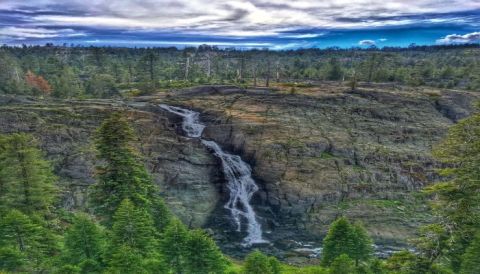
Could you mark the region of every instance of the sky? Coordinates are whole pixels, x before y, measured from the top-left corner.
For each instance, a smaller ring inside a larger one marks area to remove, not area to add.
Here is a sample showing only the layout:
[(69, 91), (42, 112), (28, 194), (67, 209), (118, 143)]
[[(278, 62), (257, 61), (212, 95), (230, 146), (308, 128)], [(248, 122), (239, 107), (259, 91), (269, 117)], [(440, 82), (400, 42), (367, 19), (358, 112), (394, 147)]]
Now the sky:
[(480, 0), (298, 0), (84, 0), (0, 0), (0, 43), (12, 45), (42, 45), (46, 43), (63, 44), (78, 44), (89, 46), (162, 47), (172, 46), (185, 47), (207, 44), (220, 47), (253, 48), (267, 48), (275, 50), (334, 47), (407, 46), (413, 43), (419, 45), (480, 43)]

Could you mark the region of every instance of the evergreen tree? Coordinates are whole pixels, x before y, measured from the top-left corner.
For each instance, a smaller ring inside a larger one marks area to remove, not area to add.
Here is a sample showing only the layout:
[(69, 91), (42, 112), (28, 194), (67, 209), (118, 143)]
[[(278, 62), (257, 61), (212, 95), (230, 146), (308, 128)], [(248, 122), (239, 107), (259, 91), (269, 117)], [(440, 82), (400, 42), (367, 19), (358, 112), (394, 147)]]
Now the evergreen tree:
[[(51, 256), (55, 255), (58, 250), (50, 231), (44, 228), (29, 217), (18, 210), (13, 209), (1, 216), (0, 223), (0, 245), (2, 248), (2, 253), (0, 257), (5, 257), (9, 259), (8, 264), (2, 266), (10, 269), (26, 267), (30, 271), (40, 271), (45, 270), (46, 265)], [(27, 259), (24, 262), (23, 258)]]
[(154, 193), (149, 193), (150, 203), (151, 203), (150, 208), (150, 215), (152, 216), (155, 228), (161, 234), (168, 225), (172, 219), (172, 214), (166, 205), (163, 199), (157, 194), (153, 192)]
[(169, 225), (166, 228), (163, 234), (160, 243), (160, 249), (166, 263), (169, 268), (172, 269), (173, 273), (184, 273), (187, 269), (187, 256), (189, 255), (187, 252), (187, 245), (189, 238), (188, 232), (184, 225), (178, 219), (173, 219)]
[(25, 94), (28, 90), (23, 75), (23, 71), (18, 63), (18, 59), (12, 55), (2, 51), (0, 54), (0, 92), (10, 94)]
[(472, 242), (466, 250), (465, 254), (462, 257), (461, 271), (459, 272), (462, 274), (475, 274), (480, 273), (480, 232), (477, 232), (476, 236)]
[(367, 261), (372, 257), (373, 251), (372, 241), (364, 227), (359, 223), (353, 224), (354, 242), (353, 248), (351, 251), (351, 258), (355, 260), (355, 265), (358, 266), (360, 261)]
[[(69, 227), (64, 236), (64, 261), (75, 266), (84, 266), (80, 269), (84, 270), (84, 267), (88, 268), (90, 274), (95, 270), (99, 270), (101, 265), (101, 258), (104, 248), (103, 232), (91, 219), (87, 214), (78, 214), (75, 218), (73, 224)], [(85, 273), (88, 271), (81, 271)]]
[(149, 196), (153, 195), (156, 191), (149, 175), (141, 162), (137, 152), (131, 144), (135, 139), (133, 131), (128, 122), (121, 113), (116, 112), (106, 119), (96, 133), (96, 147), (98, 151), (98, 159), (104, 164), (97, 167), (97, 183), (92, 186), (91, 200), (97, 214), (105, 219), (109, 224), (112, 215), (124, 199), (128, 199), (136, 206), (150, 210), (151, 203)]
[(125, 199), (120, 205), (113, 218), (114, 222), (112, 227), (111, 240), (112, 250), (116, 250), (116, 247), (123, 246), (129, 247), (132, 251), (145, 256), (154, 250), (156, 240), (155, 239), (155, 231), (151, 217), (145, 209), (136, 207), (130, 200)]
[(323, 241), (322, 264), (326, 266), (331, 264), (335, 258), (343, 254), (350, 254), (353, 249), (354, 251), (355, 243), (355, 237), (354, 232), (351, 225), (346, 218), (342, 217), (335, 221), (331, 224), (327, 235)]
[(188, 273), (204, 274), (213, 273), (224, 273), (227, 261), (213, 240), (201, 230), (192, 230), (189, 234), (186, 246), (187, 253), (186, 262)]
[(341, 254), (341, 255), (335, 258), (331, 264), (329, 273), (332, 274), (355, 274), (356, 272), (354, 264), (354, 262), (349, 256), (345, 254)]
[(63, 265), (57, 269), (54, 273), (55, 274), (79, 274), (81, 273), (81, 269), (77, 266), (71, 265), (66, 264), (68, 265)]
[(115, 79), (111, 75), (107, 74), (94, 74), (91, 78), (86, 84), (86, 91), (87, 95), (98, 98), (107, 98), (118, 95), (118, 91), (117, 87), (115, 83)]
[(13, 246), (4, 246), (0, 247), (0, 271), (13, 272), (17, 273), (22, 272), (26, 272), (27, 270), (26, 266), (28, 265), (28, 259), (25, 254)]
[(60, 76), (56, 77), (55, 81), (52, 81), (53, 85), (53, 96), (61, 98), (68, 98), (77, 97), (83, 94), (83, 87), (77, 74), (75, 74), (72, 68), (67, 66), (62, 69)]
[(6, 210), (13, 209), (17, 209), (28, 215), (35, 214), (47, 214), (50, 210), (56, 195), (56, 191), (54, 187), (55, 178), (50, 163), (42, 159), (42, 152), (36, 147), (36, 141), (32, 136), (21, 133), (0, 137), (0, 183), (2, 203), (0, 203), (0, 209)]
[(258, 250), (251, 253), (246, 257), (245, 262), (243, 268), (243, 273), (248, 274), (276, 274), (280, 273), (280, 265), (277, 259), (273, 257), (268, 257)]
[(328, 65), (327, 76), (327, 78), (328, 80), (337, 81), (342, 79), (343, 72), (341, 67), (340, 64), (336, 58), (331, 58)]
[(119, 245), (112, 250), (112, 254), (110, 256), (109, 265), (110, 265), (108, 273), (116, 273), (120, 274), (125, 273), (132, 273), (139, 274), (148, 273), (146, 269), (143, 266), (143, 257), (138, 251), (131, 247), (127, 245)]
[(480, 225), (480, 168), (480, 121), (480, 114), (475, 115), (460, 121), (450, 128), (447, 136), (433, 151), (434, 156), (439, 160), (449, 165), (449, 167), (442, 170), (441, 174), (451, 179), (445, 182), (438, 183), (426, 189), (427, 193), (435, 194), (437, 198), (433, 204), (434, 211), (443, 219), (441, 225), (445, 227), (444, 231), (449, 231), (449, 236), (444, 238), (445, 255), (448, 257), (454, 271), (458, 272), (461, 264), (463, 254), (471, 242), (474, 235)]
[(145, 92), (150, 92), (155, 91), (158, 85), (157, 65), (158, 61), (158, 57), (152, 49), (148, 49), (146, 53), (141, 57), (137, 65), (138, 77), (140, 84), (140, 88)]
[(322, 264), (326, 266), (330, 265), (336, 257), (344, 254), (354, 259), (357, 265), (360, 261), (364, 261), (370, 258), (373, 251), (372, 246), (372, 242), (366, 231), (361, 225), (357, 224), (354, 225), (350, 224), (346, 218), (342, 217), (331, 224), (329, 231), (323, 242)]
[(278, 259), (272, 256), (271, 255), (268, 259), (269, 267), (270, 265), (270, 270), (272, 274), (280, 274), (282, 272), (281, 269), (281, 265)]
[[(155, 253), (156, 244), (155, 231), (151, 217), (145, 209), (136, 207), (130, 200), (125, 199), (120, 205), (114, 216), (114, 221), (111, 233), (110, 245), (109, 249), (108, 258), (109, 271), (112, 273), (148, 273), (147, 269), (152, 267), (152, 260), (158, 258), (158, 254)], [(147, 261), (151, 262), (147, 266)], [(160, 263), (156, 263), (158, 266)]]

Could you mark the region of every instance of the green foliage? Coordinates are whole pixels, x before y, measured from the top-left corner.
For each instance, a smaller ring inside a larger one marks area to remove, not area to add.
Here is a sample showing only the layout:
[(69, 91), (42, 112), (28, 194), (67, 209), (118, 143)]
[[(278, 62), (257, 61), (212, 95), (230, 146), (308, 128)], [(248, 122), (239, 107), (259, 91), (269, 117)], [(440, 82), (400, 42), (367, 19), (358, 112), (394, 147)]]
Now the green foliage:
[(335, 258), (331, 263), (329, 273), (332, 274), (354, 274), (356, 273), (354, 261), (347, 255), (345, 254), (341, 254), (341, 255)]
[(58, 274), (79, 274), (81, 273), (81, 269), (78, 266), (70, 265), (67, 264), (62, 266), (53, 273)]
[(440, 250), (436, 252), (448, 258), (454, 271), (459, 271), (463, 254), (471, 242), (476, 232), (480, 227), (480, 169), (477, 168), (480, 164), (480, 115), (476, 114), (461, 121), (450, 128), (447, 137), (432, 151), (435, 157), (450, 167), (442, 169), (440, 173), (450, 179), (442, 183), (438, 183), (426, 189), (427, 193), (434, 194), (437, 198), (432, 205), (435, 211), (443, 222), (439, 225), (443, 231), (440, 240)]
[(186, 267), (188, 273), (204, 274), (215, 273), (224, 273), (226, 268), (227, 262), (220, 250), (212, 239), (202, 230), (194, 230), (189, 233), (186, 245)]
[(28, 262), (26, 255), (12, 245), (8, 246), (4, 246), (0, 247), (0, 270), (11, 272), (20, 272), (25, 271), (26, 266)]
[(158, 256), (155, 252), (157, 246), (157, 242), (155, 238), (155, 231), (151, 217), (145, 209), (136, 207), (131, 201), (125, 199), (120, 205), (113, 218), (114, 221), (111, 233), (108, 259), (109, 271), (113, 273), (148, 273), (147, 269), (147, 265), (151, 266), (151, 260), (150, 264), (146, 264), (146, 260), (155, 258)]
[(109, 266), (107, 273), (119, 273), (117, 274), (124, 273), (148, 273), (146, 269), (144, 268), (143, 263), (144, 257), (140, 254), (139, 254), (137, 250), (127, 245), (120, 245), (116, 246), (111, 255), (109, 262)]
[(337, 81), (342, 79), (343, 73), (342, 69), (340, 65), (340, 64), (336, 58), (331, 58), (329, 62), (329, 65), (327, 71), (327, 79), (330, 80)]
[(140, 254), (144, 256), (153, 251), (156, 245), (155, 237), (155, 231), (151, 217), (145, 209), (136, 207), (130, 200), (126, 199), (120, 204), (113, 218), (113, 223), (111, 235), (111, 250), (114, 250), (119, 247), (126, 246), (130, 248), (132, 252)]
[[(188, 232), (184, 225), (178, 219), (173, 219), (170, 224), (166, 227), (164, 232), (160, 241), (160, 250), (163, 255), (166, 264), (172, 269), (173, 273), (184, 273), (187, 268), (187, 261), (188, 257), (187, 250), (187, 245), (189, 241), (189, 237)], [(196, 263), (193, 261), (192, 266)]]
[[(64, 247), (63, 256), (65, 262), (72, 265), (79, 266), (83, 270), (86, 268), (90, 270), (89, 273), (94, 272), (91, 270), (99, 268), (102, 262), (102, 257), (105, 245), (103, 232), (95, 222), (86, 214), (77, 214), (73, 223), (67, 230), (64, 235)], [(81, 271), (86, 273), (88, 271)]]
[[(29, 217), (18, 210), (12, 209), (5, 214), (0, 216), (0, 245), (2, 248), (2, 252), (1, 256), (7, 259), (6, 264), (3, 266), (7, 269), (23, 269), (23, 266), (30, 271), (34, 269), (42, 270), (48, 263), (49, 257), (57, 254), (58, 250), (55, 239), (50, 231), (40, 225)], [(23, 258), (27, 259), (24, 262)]]
[(461, 271), (459, 272), (462, 274), (476, 274), (480, 272), (480, 232), (478, 232), (473, 240), (466, 250), (462, 257)]
[(243, 273), (248, 274), (280, 274), (280, 268), (278, 260), (273, 257), (268, 257), (258, 250), (255, 250), (246, 257), (244, 266), (243, 267)]
[(171, 213), (162, 198), (158, 196), (158, 194), (153, 193), (149, 193), (150, 195), (150, 214), (152, 217), (156, 230), (161, 234), (170, 222), (172, 218), (173, 218)]
[(87, 84), (86, 89), (87, 94), (97, 98), (106, 98), (118, 95), (118, 90), (115, 83), (115, 79), (111, 75), (105, 74), (94, 74)]
[(53, 89), (53, 96), (61, 98), (66, 98), (79, 97), (84, 94), (84, 89), (82, 84), (77, 74), (76, 75), (72, 68), (67, 66), (63, 69), (58, 77), (55, 77), (54, 81), (52, 81)]
[(32, 136), (21, 133), (2, 136), (0, 136), (0, 198), (2, 202), (0, 205), (0, 210), (17, 209), (28, 215), (35, 214), (45, 215), (49, 213), (56, 195), (56, 190), (54, 186), (55, 179), (50, 163), (43, 159), (41, 151), (36, 148), (36, 141)]
[[(62, 98), (79, 97), (106, 97), (117, 96), (124, 90), (138, 90), (143, 94), (157, 92), (161, 88), (182, 88), (197, 84), (237, 84), (266, 82), (267, 76), (277, 75), (283, 81), (326, 80), (341, 81), (349, 70), (356, 69), (358, 82), (392, 82), (411, 86), (426, 85), (442, 88), (450, 88), (476, 90), (480, 87), (479, 66), (479, 49), (470, 45), (458, 46), (369, 49), (313, 49), (293, 51), (224, 50), (208, 47), (203, 49), (141, 48), (57, 47), (53, 46), (43, 47), (0, 47), (0, 93), (34, 95), (32, 89), (27, 87), (25, 79), (26, 72), (30, 71), (45, 78), (53, 87), (53, 96)], [(264, 60), (275, 60), (274, 69), (271, 63)], [(350, 81), (352, 89), (357, 81)]]
[(430, 262), (423, 257), (415, 255), (415, 254), (407, 250), (395, 253), (387, 260), (386, 265), (386, 269), (395, 273), (409, 274), (436, 273), (445, 273), (443, 272), (435, 272)]
[(411, 273), (413, 274), (415, 270), (415, 266), (416, 256), (411, 252), (404, 250), (406, 251), (397, 252), (390, 256), (386, 262), (386, 268), (390, 271), (394, 272), (395, 273)]
[(346, 218), (342, 217), (331, 224), (329, 231), (323, 242), (322, 265), (328, 266), (332, 263), (334, 259), (343, 254), (345, 254), (355, 260), (357, 266), (360, 261), (367, 261), (371, 256), (373, 251), (372, 246), (372, 241), (363, 227), (359, 224), (350, 224)]
[(96, 177), (98, 182), (92, 186), (91, 201), (96, 213), (103, 218), (109, 223), (113, 213), (124, 199), (129, 199), (135, 206), (149, 210), (151, 203), (149, 197), (154, 194), (156, 190), (147, 171), (141, 162), (137, 152), (134, 148), (132, 144), (135, 139), (133, 131), (128, 122), (120, 113), (113, 113), (110, 117), (105, 120), (97, 132), (95, 141), (98, 154), (98, 158), (103, 164), (97, 167)]

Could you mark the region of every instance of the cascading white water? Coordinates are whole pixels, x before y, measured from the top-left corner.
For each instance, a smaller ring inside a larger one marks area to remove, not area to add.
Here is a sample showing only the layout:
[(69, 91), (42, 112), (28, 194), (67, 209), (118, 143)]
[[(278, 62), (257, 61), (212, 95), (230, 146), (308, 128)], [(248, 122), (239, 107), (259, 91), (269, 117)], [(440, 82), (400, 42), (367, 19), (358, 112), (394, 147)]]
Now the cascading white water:
[(199, 113), (190, 110), (172, 106), (169, 106), (164, 104), (160, 104), (160, 107), (170, 112), (183, 117), (182, 128), (185, 132), (188, 137), (196, 138), (200, 137), (205, 127), (204, 125), (200, 123), (199, 118)]
[(188, 137), (199, 138), (205, 146), (213, 151), (214, 155), (221, 159), (222, 167), (225, 178), (227, 181), (227, 187), (229, 191), (229, 199), (224, 207), (230, 211), (234, 221), (237, 226), (237, 231), (241, 231), (242, 225), (242, 216), (247, 222), (247, 235), (244, 241), (244, 245), (248, 246), (259, 243), (266, 243), (267, 241), (263, 239), (261, 225), (258, 223), (255, 212), (251, 206), (250, 201), (253, 195), (259, 188), (256, 184), (251, 175), (251, 169), (249, 165), (242, 160), (240, 156), (231, 154), (224, 152), (218, 144), (214, 141), (206, 140), (200, 138), (205, 127), (199, 120), (199, 113), (191, 110), (161, 104), (160, 107), (168, 111), (183, 117), (182, 128)]

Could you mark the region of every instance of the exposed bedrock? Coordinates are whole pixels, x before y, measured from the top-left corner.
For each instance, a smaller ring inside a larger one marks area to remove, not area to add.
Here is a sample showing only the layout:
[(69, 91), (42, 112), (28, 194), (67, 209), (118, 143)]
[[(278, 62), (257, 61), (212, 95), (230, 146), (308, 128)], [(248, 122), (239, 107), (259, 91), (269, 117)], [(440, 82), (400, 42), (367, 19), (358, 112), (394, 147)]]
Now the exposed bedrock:
[(474, 111), (471, 103), (478, 99), (477, 94), (457, 91), (411, 91), (364, 89), (353, 92), (327, 86), (294, 95), (258, 90), (244, 90), (234, 87), (215, 86), (161, 94), (126, 100), (40, 101), (32, 98), (0, 97), (0, 132), (30, 132), (36, 136), (47, 156), (54, 164), (62, 192), (62, 205), (68, 209), (85, 207), (87, 185), (93, 184), (94, 160), (93, 132), (111, 111), (124, 111), (131, 121), (139, 137), (138, 147), (172, 211), (190, 226), (212, 228), (219, 243), (227, 250), (234, 251), (231, 241), (243, 237), (230, 231), (233, 227), (228, 213), (223, 207), (227, 193), (218, 160), (197, 140), (183, 137), (179, 117), (160, 109), (156, 104), (163, 103), (190, 108), (200, 112), (202, 122), (207, 125), (203, 137), (215, 141), (228, 151), (241, 155), (253, 168), (253, 176), (260, 188), (253, 200), (254, 209), (258, 213), (267, 238), (273, 241), (276, 249), (286, 251), (283, 255), (289, 256), (289, 250), (299, 246), (292, 240), (305, 242), (312, 241), (317, 245), (331, 222), (339, 215), (346, 215), (354, 220), (363, 222), (377, 243), (385, 245), (404, 243), (406, 239), (415, 235), (416, 227), (430, 219), (425, 203), (417, 193), (424, 186), (439, 180), (434, 170), (440, 165), (431, 158), (431, 147), (443, 137), (450, 125)]

